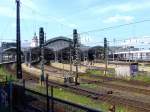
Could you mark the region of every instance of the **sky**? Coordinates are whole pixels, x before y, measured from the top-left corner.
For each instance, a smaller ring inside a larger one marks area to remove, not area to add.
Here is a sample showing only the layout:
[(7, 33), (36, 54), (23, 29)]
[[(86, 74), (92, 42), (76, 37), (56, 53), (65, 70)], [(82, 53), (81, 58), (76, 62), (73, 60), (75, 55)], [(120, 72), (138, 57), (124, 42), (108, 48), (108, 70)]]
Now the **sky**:
[[(115, 39), (117, 43), (121, 43), (120, 41), (126, 39), (140, 38), (144, 36), (150, 36), (150, 21), (146, 21), (141, 23), (129, 25), (121, 27), (117, 27), (112, 29), (102, 30), (101, 29), (118, 25), (131, 23), (134, 22), (146, 20), (150, 20), (150, 0), (20, 0), (21, 2), (21, 38), (22, 42), (30, 42), (35, 32), (38, 36), (39, 27), (43, 27), (46, 34), (47, 39), (59, 36), (67, 36), (68, 38), (72, 38), (73, 29), (77, 29), (81, 39), (80, 39), (83, 44), (90, 45), (101, 45), (105, 36), (112, 45)], [(0, 41), (15, 41), (16, 35), (15, 37), (16, 25), (16, 5), (15, 0), (0, 0)]]

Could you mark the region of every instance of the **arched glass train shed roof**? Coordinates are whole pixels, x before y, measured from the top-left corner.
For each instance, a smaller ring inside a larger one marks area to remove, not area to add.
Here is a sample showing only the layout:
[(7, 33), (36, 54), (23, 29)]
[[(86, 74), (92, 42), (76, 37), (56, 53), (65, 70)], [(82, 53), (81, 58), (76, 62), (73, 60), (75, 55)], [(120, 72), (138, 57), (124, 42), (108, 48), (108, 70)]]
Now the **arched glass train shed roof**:
[(49, 44), (53, 43), (57, 41), (62, 41), (60, 40), (65, 41), (69, 43), (72, 43), (74, 41), (72, 39), (62, 36), (58, 36), (60, 37), (57, 37), (50, 39), (46, 41), (45, 46), (47, 46)]
[[(57, 37), (47, 40), (44, 45), (44, 51), (46, 51), (46, 54), (53, 53), (51, 52), (59, 51), (63, 49), (67, 48), (71, 45), (69, 44), (73, 44), (73, 40), (69, 38), (62, 36), (58, 36), (60, 37)], [(27, 48), (22, 48), (22, 53), (29, 52), (30, 52), (31, 50), (32, 54), (40, 54), (40, 47), (38, 46), (39, 47)], [(16, 54), (16, 47), (12, 47), (7, 49), (6, 49), (3, 51), (4, 53), (7, 52), (13, 53), (14, 51)], [(87, 50), (90, 48), (87, 46), (85, 46), (81, 44), (80, 48), (82, 52), (83, 51)]]
[(50, 39), (46, 41), (45, 46), (51, 49), (53, 49), (53, 51), (58, 51), (65, 48), (69, 47), (70, 44), (73, 43), (73, 40), (69, 38), (61, 36), (57, 37)]

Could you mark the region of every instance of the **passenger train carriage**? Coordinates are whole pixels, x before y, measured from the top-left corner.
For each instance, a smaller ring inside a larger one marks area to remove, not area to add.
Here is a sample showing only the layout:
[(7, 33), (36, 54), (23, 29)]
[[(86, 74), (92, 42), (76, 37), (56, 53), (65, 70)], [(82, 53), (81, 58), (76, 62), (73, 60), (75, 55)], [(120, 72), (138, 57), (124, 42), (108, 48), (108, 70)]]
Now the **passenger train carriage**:
[(126, 60), (141, 61), (150, 61), (150, 50), (143, 50), (139, 51), (131, 51), (119, 52), (109, 55), (110, 57), (114, 57), (114, 59), (119, 60)]

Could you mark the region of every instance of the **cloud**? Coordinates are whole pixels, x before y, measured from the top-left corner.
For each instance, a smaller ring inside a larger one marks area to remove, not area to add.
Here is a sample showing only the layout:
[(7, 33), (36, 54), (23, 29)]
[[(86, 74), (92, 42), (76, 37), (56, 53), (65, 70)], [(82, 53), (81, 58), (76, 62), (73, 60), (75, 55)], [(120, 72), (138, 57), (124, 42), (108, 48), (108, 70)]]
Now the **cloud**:
[[(21, 7), (24, 7), (29, 8), (33, 10), (39, 10), (39, 9), (35, 3), (34, 4), (34, 0), (20, 0)], [(16, 0), (8, 0), (8, 3), (16, 5), (15, 4)]]
[(91, 4), (92, 0), (79, 0), (80, 4), (83, 5), (87, 5)]
[(135, 17), (130, 16), (126, 16), (116, 15), (117, 16), (108, 17), (107, 19), (103, 20), (103, 23), (116, 23), (121, 21), (126, 22), (132, 22), (134, 18)]
[[(41, 13), (41, 11), (39, 11), (38, 6), (31, 0), (22, 0), (21, 3), (21, 18), (22, 20), (26, 20), (35, 21), (35, 20), (41, 22), (47, 23), (51, 22), (55, 22), (69, 28), (73, 28), (78, 26), (72, 23), (68, 23), (70, 22), (66, 21), (66, 19), (61, 17), (55, 17), (47, 15)], [(0, 5), (0, 16), (5, 17), (12, 18), (16, 18), (16, 11), (15, 0), (9, 0), (8, 3), (8, 5)], [(10, 6), (12, 5), (9, 5), (9, 3), (14, 5)], [(11, 26), (14, 27), (14, 25)]]
[(37, 5), (32, 1), (34, 0), (22, 0), (22, 2), (21, 2), (25, 7), (30, 8), (33, 10), (38, 11), (39, 9)]
[(138, 2), (131, 2), (119, 4), (114, 4), (107, 6), (102, 6), (104, 7), (100, 6), (96, 6), (90, 9), (93, 14), (99, 14), (111, 12), (117, 11), (118, 12), (128, 12), (138, 10), (142, 10), (150, 7), (150, 1), (145, 1), (147, 2), (140, 2), (142, 3)]
[(15, 13), (12, 8), (5, 6), (0, 6), (0, 15), (2, 16), (11, 17), (15, 17)]
[(82, 7), (86, 7), (100, 0), (79, 0), (79, 2)]
[(68, 26), (71, 28), (77, 28), (77, 25), (72, 23), (68, 23)]
[[(16, 15), (16, 5), (15, 1), (17, 0), (9, 0), (5, 2), (4, 1), (5, 5), (3, 4), (0, 5), (0, 16), (2, 16), (14, 18)], [(21, 14), (23, 19), (23, 17), (27, 18), (27, 15), (29, 16), (28, 17), (33, 15), (30, 14), (28, 14), (26, 13), (31, 12), (33, 11), (31, 10), (38, 11), (38, 7), (37, 6), (33, 1), (34, 0), (21, 0)]]

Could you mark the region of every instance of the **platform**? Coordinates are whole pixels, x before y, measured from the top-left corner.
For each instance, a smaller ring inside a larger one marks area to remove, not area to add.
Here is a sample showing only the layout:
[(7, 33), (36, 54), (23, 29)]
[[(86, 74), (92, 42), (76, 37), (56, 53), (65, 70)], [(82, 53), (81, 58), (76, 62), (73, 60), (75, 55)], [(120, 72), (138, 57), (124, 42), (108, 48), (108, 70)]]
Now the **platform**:
[[(57, 70), (47, 70), (46, 68), (45, 73), (46, 74), (48, 74), (49, 78), (48, 76), (49, 80), (53, 80), (59, 82), (64, 83), (68, 80), (70, 80), (70, 82), (73, 82), (74, 81), (74, 77), (73, 76), (69, 76), (69, 73), (65, 72), (63, 73), (65, 74), (55, 71)], [(40, 77), (41, 73), (41, 72), (40, 68), (37, 68), (32, 66), (30, 67), (25, 64), (22, 64), (22, 67), (23, 71), (27, 72), (28, 73), (37, 77)]]

